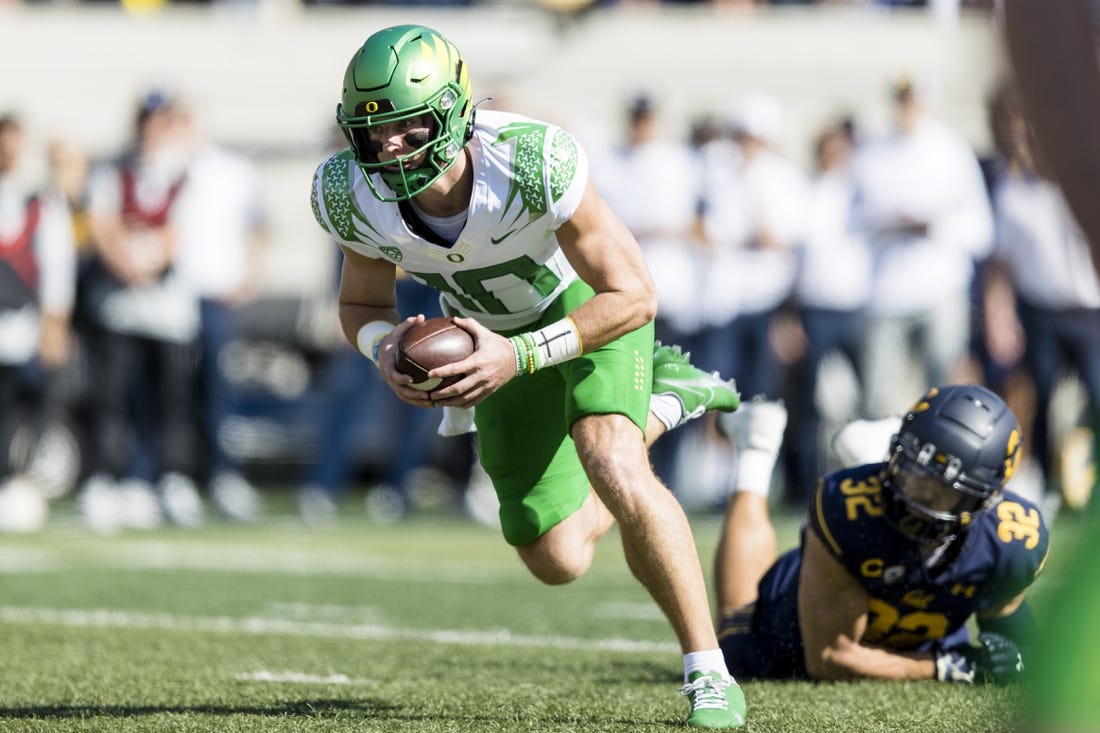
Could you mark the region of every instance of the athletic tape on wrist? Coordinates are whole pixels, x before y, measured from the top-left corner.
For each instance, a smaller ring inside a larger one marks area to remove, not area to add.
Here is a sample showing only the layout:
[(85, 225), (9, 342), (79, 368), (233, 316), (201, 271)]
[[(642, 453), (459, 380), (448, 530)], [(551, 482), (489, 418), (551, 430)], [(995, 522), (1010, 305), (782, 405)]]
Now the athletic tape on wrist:
[(372, 321), (362, 326), (357, 333), (356, 344), (359, 351), (374, 363), (378, 365), (378, 349), (382, 340), (395, 328), (394, 324), (384, 321)]
[(572, 320), (568, 316), (532, 333), (539, 368), (558, 364), (581, 355), (582, 351), (582, 346), (578, 329)]
[(579, 332), (571, 318), (567, 317), (535, 331), (518, 334), (510, 339), (516, 354), (516, 363), (517, 373), (531, 373), (544, 367), (555, 365), (580, 356), (583, 350)]

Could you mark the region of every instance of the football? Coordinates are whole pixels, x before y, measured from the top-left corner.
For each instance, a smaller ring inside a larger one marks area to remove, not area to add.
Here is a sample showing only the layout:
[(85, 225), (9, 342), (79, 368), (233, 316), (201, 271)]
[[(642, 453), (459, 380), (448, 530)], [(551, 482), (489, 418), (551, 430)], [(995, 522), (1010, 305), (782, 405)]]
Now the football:
[(474, 351), (474, 341), (469, 333), (453, 323), (450, 318), (439, 317), (428, 319), (405, 332), (397, 347), (396, 360), (397, 370), (412, 377), (416, 381), (410, 386), (425, 391), (432, 391), (460, 381), (462, 374), (445, 379), (437, 378), (429, 379), (427, 375), (431, 369), (466, 358)]

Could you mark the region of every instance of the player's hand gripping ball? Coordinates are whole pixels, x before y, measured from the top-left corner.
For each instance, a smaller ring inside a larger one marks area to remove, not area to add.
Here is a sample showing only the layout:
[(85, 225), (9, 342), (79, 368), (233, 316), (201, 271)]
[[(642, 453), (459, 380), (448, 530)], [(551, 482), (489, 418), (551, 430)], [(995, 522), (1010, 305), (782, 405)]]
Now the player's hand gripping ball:
[(431, 369), (461, 360), (473, 353), (475, 347), (473, 337), (446, 317), (436, 317), (413, 326), (404, 333), (397, 347), (396, 360), (396, 369), (414, 379), (413, 388), (430, 391), (451, 385), (462, 379), (464, 375), (458, 375), (444, 379), (427, 377)]

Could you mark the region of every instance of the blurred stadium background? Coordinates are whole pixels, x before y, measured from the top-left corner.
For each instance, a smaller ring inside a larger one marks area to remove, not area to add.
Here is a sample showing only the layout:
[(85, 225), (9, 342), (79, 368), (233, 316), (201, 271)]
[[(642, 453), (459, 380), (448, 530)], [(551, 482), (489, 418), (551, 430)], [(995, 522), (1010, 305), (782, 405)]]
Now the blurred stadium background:
[(889, 124), (890, 86), (902, 76), (920, 76), (938, 87), (937, 113), (981, 151), (990, 147), (985, 100), (1002, 67), (999, 41), (988, 11), (964, 8), (944, 15), (925, 8), (889, 8), (863, 4), (780, 6), (709, 3), (596, 3), (526, 0), (450, 4), (369, 2), (355, 5), (305, 5), (289, 0), (168, 4), (148, 9), (136, 0), (130, 12), (112, 3), (0, 3), (0, 68), (6, 69), (0, 107), (20, 111), (35, 137), (64, 136), (98, 155), (112, 154), (126, 143), (134, 101), (150, 87), (169, 88), (189, 101), (214, 139), (247, 152), (261, 166), (272, 231), (272, 250), (266, 286), (270, 293), (328, 293), (332, 247), (322, 241), (309, 209), (308, 188), (313, 171), (331, 141), (342, 74), (352, 51), (374, 30), (398, 23), (422, 23), (442, 30), (463, 50), (474, 74), (476, 97), (493, 96), (499, 106), (559, 123), (592, 142), (615, 142), (623, 136), (624, 111), (631, 97), (643, 92), (658, 100), (670, 133), (686, 138), (693, 120), (722, 113), (740, 91), (763, 90), (778, 99), (786, 114), (782, 151), (799, 162), (809, 162), (812, 136), (822, 124), (842, 113), (853, 113), (869, 130)]
[[(307, 462), (316, 445), (316, 414), (308, 400), (318, 361), (334, 342), (332, 294), (334, 247), (320, 235), (309, 208), (308, 189), (313, 170), (337, 139), (333, 117), (349, 53), (376, 29), (399, 23), (421, 23), (440, 29), (460, 46), (473, 70), (476, 98), (493, 97), (493, 105), (561, 124), (582, 139), (593, 158), (624, 140), (627, 105), (640, 94), (656, 102), (664, 137), (686, 141), (701, 120), (723, 120), (734, 98), (753, 89), (777, 100), (785, 115), (776, 145), (782, 154), (809, 170), (814, 135), (836, 118), (850, 115), (869, 133), (889, 128), (893, 85), (901, 78), (917, 78), (935, 90), (935, 113), (982, 153), (990, 147), (985, 101), (1004, 64), (990, 9), (959, 2), (776, 4), (745, 2), (623, 2), (540, 0), (329, 4), (274, 0), (169, 3), (152, 0), (122, 2), (0, 2), (0, 68), (6, 69), (0, 108), (22, 116), (34, 152), (55, 138), (69, 141), (97, 160), (113, 155), (128, 143), (135, 101), (152, 88), (182, 97), (212, 140), (246, 154), (259, 168), (269, 241), (259, 297), (248, 309), (249, 347), (228, 352), (237, 380), (250, 381), (272, 404), (255, 407), (273, 420), (238, 419), (230, 448), (255, 468)], [(27, 161), (44, 167), (42, 155)]]

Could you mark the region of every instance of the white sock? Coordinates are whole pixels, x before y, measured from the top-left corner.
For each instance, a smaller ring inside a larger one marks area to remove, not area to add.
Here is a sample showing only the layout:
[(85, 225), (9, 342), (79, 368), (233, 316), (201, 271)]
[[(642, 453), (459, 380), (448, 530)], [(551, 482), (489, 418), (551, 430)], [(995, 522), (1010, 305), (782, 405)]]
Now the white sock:
[(730, 677), (721, 648), (687, 653), (683, 655), (684, 670), (684, 680), (686, 685), (691, 674), (695, 672), (719, 672), (725, 679)]
[(781, 401), (768, 401), (758, 396), (725, 419), (725, 424), (736, 452), (737, 465), (735, 481), (733, 485), (734, 491), (744, 491), (768, 498), (772, 476), (787, 422), (787, 410)]
[(679, 398), (670, 392), (659, 394), (652, 394), (649, 410), (669, 431), (684, 423), (684, 407)]
[(769, 494), (774, 468), (778, 456), (774, 451), (748, 448), (741, 451), (737, 457), (737, 474), (734, 490), (750, 492), (767, 498)]

